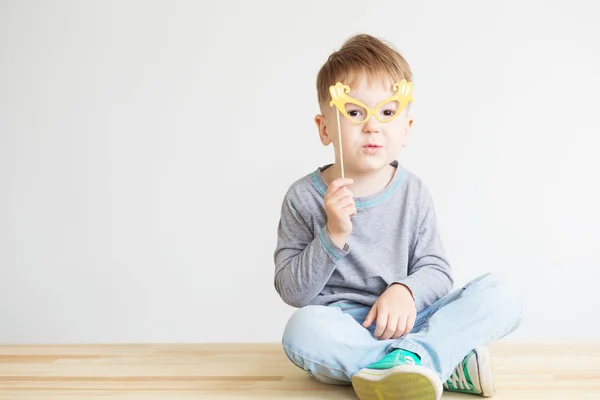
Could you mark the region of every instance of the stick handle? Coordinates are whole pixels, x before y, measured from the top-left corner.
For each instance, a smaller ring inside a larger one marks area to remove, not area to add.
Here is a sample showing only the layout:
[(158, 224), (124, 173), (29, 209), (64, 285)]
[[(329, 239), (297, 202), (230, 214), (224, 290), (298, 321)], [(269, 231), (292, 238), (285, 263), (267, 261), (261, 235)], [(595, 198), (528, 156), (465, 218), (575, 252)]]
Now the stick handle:
[(336, 109), (337, 122), (338, 132), (338, 139), (340, 156), (341, 170), (341, 177), (344, 178), (343, 153), (342, 150), (342, 141), (341, 134), (340, 119), (339, 114), (340, 114), (339, 110)]

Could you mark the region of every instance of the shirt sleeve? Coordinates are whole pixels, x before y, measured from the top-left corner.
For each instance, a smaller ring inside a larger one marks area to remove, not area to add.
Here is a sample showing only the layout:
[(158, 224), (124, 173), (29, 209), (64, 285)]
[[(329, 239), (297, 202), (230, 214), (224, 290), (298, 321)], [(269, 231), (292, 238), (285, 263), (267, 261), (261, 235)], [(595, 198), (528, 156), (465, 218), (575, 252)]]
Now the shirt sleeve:
[(298, 211), (298, 207), (287, 195), (282, 205), (277, 237), (277, 245), (274, 253), (275, 269), (275, 277), (274, 282), (276, 290), (286, 304), (299, 308), (309, 304), (323, 289), (334, 271), (337, 263), (349, 253), (349, 248), (347, 244), (342, 249), (334, 243), (326, 227), (319, 228), (318, 232), (313, 232), (304, 216)]
[(435, 208), (430, 194), (427, 191), (423, 203), (423, 214), (417, 232), (417, 236), (408, 267), (408, 277), (397, 282), (408, 287), (412, 292), (415, 302), (417, 312), (425, 309), (450, 292), (453, 285), (452, 271), (445, 254), (437, 223)]

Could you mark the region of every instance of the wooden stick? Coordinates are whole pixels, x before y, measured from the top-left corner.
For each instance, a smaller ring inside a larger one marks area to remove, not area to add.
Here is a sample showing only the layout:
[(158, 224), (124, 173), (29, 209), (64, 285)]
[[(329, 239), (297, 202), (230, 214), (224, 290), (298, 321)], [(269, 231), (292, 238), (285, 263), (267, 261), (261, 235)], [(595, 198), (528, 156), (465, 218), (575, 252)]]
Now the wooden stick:
[(339, 150), (340, 154), (341, 172), (341, 177), (344, 178), (343, 156), (342, 147), (341, 131), (340, 122), (340, 116), (339, 118), (340, 111), (336, 108), (337, 123), (338, 131)]

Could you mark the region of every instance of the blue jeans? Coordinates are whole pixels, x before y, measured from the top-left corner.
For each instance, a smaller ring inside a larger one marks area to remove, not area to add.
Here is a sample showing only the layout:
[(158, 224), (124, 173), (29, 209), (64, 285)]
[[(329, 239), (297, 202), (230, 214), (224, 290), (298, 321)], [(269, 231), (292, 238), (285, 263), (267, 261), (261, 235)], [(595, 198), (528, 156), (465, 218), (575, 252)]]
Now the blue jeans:
[(306, 306), (296, 311), (288, 321), (282, 339), (283, 348), (291, 361), (318, 381), (330, 384), (349, 384), (353, 375), (359, 370), (377, 361), (396, 348), (406, 349), (419, 355), (424, 366), (433, 370), (443, 382), (449, 378), (454, 369), (473, 349), (484, 346), (507, 335), (516, 329), (524, 312), (521, 298), (513, 288), (495, 274), (487, 274), (473, 280), (464, 287), (450, 293), (426, 309), (419, 312), (413, 329), (410, 333), (397, 339), (381, 340), (374, 337), (375, 323), (368, 329), (361, 326), (371, 307), (349, 302), (340, 302), (326, 306)]

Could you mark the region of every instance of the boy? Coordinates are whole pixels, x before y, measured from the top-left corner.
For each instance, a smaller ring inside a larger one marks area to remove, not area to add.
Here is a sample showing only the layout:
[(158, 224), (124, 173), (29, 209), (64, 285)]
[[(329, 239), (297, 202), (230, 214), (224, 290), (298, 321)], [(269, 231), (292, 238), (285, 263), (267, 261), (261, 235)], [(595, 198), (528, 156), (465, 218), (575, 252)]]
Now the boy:
[(515, 330), (521, 318), (523, 307), (515, 292), (494, 274), (487, 274), (452, 292), (452, 271), (441, 244), (432, 197), (419, 178), (401, 166), (395, 158), (407, 141), (413, 118), (409, 108), (412, 98), (412, 73), (407, 62), (392, 46), (371, 36), (362, 34), (351, 38), (326, 61), (317, 77), (318, 98), (321, 111), (315, 118), (321, 142), (334, 147), (335, 163), (318, 168), (292, 184), (283, 201), (275, 254), (275, 289), (287, 304), (299, 308), (287, 323), (282, 341), (285, 352), (292, 362), (320, 382), (331, 384), (351, 384), (360, 400), (397, 399), (431, 400), (440, 398), (443, 390), (491, 396), (494, 392), (490, 355), (485, 346)]

